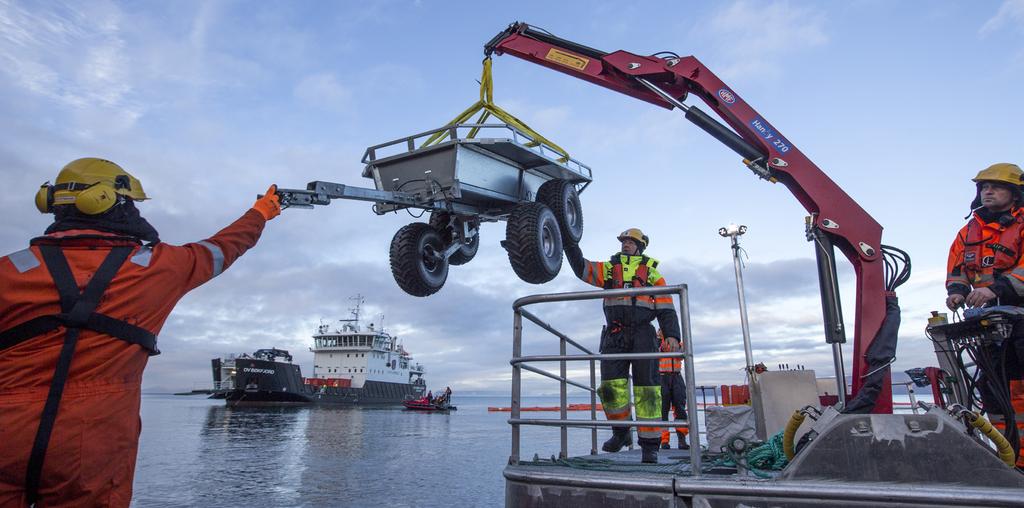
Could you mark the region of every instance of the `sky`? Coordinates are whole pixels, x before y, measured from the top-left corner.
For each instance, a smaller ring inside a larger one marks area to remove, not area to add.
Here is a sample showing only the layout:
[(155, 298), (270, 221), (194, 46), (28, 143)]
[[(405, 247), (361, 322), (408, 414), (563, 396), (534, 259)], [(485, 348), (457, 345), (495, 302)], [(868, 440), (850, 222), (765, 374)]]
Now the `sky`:
[[(58, 2), (0, 0), (0, 166), (8, 190), (0, 195), (0, 255), (22, 249), (53, 220), (31, 204), (37, 189), (72, 159), (93, 155), (115, 161), (141, 180), (150, 199), (138, 206), (166, 243), (179, 244), (205, 239), (243, 214), (271, 183), (297, 189), (316, 179), (372, 188), (359, 163), (366, 147), (442, 126), (477, 99), (483, 44), (513, 21), (524, 21), (590, 47), (643, 54), (670, 51), (699, 58), (885, 227), (882, 242), (902, 248), (912, 256), (912, 278), (899, 291), (903, 311), (895, 371), (937, 363), (923, 332), (930, 310), (943, 310), (945, 257), (974, 195), (973, 175), (994, 162), (1024, 163), (1020, 122), (1024, 112), (1024, 1), (912, 1), (532, 2), (505, 3), (402, 1), (354, 2)], [(618, 249), (617, 233), (638, 226), (652, 239), (648, 251), (670, 284), (688, 284), (698, 384), (742, 383), (743, 351), (731, 250), (717, 229), (729, 223), (746, 224), (744, 276), (755, 362), (813, 367), (820, 376), (834, 375), (830, 345), (825, 345), (813, 248), (804, 238), (805, 211), (785, 187), (759, 180), (728, 150), (680, 115), (507, 55), (494, 59), (494, 101), (593, 168), (594, 181), (581, 196), (586, 227), (581, 246), (588, 259), (605, 259)], [(274, 347), (290, 350), (307, 375), (312, 371), (311, 335), (319, 324), (348, 317), (353, 295), (365, 297), (363, 316), (383, 323), (425, 367), (430, 388), (509, 393), (511, 374), (513, 300), (526, 295), (586, 290), (565, 263), (559, 277), (541, 286), (517, 280), (500, 245), (505, 223), (484, 224), (479, 255), (469, 264), (451, 268), (445, 288), (427, 299), (410, 296), (397, 287), (390, 272), (387, 249), (396, 230), (418, 219), (404, 212), (377, 217), (366, 202), (337, 201), (314, 210), (289, 209), (268, 224), (259, 244), (226, 272), (183, 298), (159, 335), (162, 354), (150, 360), (142, 387), (152, 393), (210, 386), (210, 358)], [(602, 319), (599, 302), (539, 306), (533, 311), (579, 342), (596, 350)], [(853, 323), (853, 269), (840, 258), (839, 271), (849, 340), (844, 349), (848, 373)], [(525, 330), (524, 354), (557, 353), (557, 339), (531, 324)], [(528, 374), (525, 394), (557, 393), (557, 383)], [(588, 373), (581, 363), (569, 373), (584, 382)]]

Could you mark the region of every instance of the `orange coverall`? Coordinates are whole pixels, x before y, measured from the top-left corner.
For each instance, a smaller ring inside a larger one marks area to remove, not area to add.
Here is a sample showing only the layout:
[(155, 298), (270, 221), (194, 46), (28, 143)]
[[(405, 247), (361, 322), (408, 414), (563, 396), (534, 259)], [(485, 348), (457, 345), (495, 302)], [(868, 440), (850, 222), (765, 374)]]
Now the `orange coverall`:
[[(129, 506), (141, 421), (139, 416), (141, 380), (150, 353), (141, 347), (88, 329), (81, 329), (43, 464), (36, 506)], [(178, 246), (161, 243), (147, 248), (112, 234), (90, 230), (65, 231), (42, 237), (42, 243), (59, 243), (79, 289), (84, 288), (113, 247), (129, 245), (133, 249), (101, 297), (97, 312), (157, 334), (180, 297), (219, 274), (258, 241), (267, 220), (255, 209), (250, 209), (238, 220), (205, 241)], [(28, 462), (67, 329), (62, 327), (0, 350), (0, 508), (27, 505), (25, 485)], [(61, 313), (60, 297), (35, 240), (30, 248), (0, 258), (0, 332), (37, 317)]]
[[(997, 295), (1000, 304), (1021, 306), (1024, 302), (1024, 218), (1024, 209), (1017, 208), (986, 220), (986, 212), (981, 210), (972, 214), (968, 224), (962, 227), (950, 248), (947, 266), (946, 288), (948, 294), (960, 294), (966, 296), (973, 288), (988, 287)], [(1019, 442), (1024, 452), (1024, 373), (1024, 362), (1020, 361), (1024, 350), (1024, 331), (1019, 323), (1015, 328), (1011, 340), (1002, 347), (1008, 348), (1005, 368), (1009, 383), (1009, 392), (1019, 434)], [(986, 383), (980, 383), (980, 391), (983, 405), (996, 426), (1002, 430), (1005, 426), (1001, 410), (997, 408), (991, 390)], [(1024, 467), (1024, 453), (1017, 460), (1017, 467)], [(989, 374), (982, 373), (982, 379), (989, 378)]]

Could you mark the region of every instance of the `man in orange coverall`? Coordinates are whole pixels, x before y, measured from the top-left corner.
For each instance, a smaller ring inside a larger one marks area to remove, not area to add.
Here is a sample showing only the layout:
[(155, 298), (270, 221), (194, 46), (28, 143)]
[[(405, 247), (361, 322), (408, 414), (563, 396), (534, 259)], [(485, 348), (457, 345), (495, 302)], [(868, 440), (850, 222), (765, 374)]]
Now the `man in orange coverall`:
[(0, 506), (129, 506), (141, 423), (139, 419), (141, 378), (149, 356), (157, 354), (156, 337), (178, 300), (191, 290), (217, 276), (257, 242), (266, 222), (281, 213), (275, 185), (234, 223), (206, 240), (181, 246), (160, 243), (157, 232), (139, 213), (134, 203), (147, 198), (139, 181), (113, 162), (85, 157), (63, 167), (54, 184), (43, 184), (35, 199), (40, 212), (55, 214), (55, 222), (27, 248), (0, 258), (0, 484)]
[[(1024, 174), (1018, 165), (998, 162), (979, 172), (973, 180), (977, 189), (968, 223), (961, 228), (950, 248), (946, 282), (948, 307), (954, 311), (961, 306), (984, 307), (995, 305), (1024, 306)], [(1016, 441), (1024, 450), (1024, 325), (1017, 323), (1008, 340), (1000, 344), (982, 344), (976, 362), (982, 372), (976, 382), (983, 407), (992, 423), (1012, 441), (1016, 427)], [(1024, 453), (1018, 455), (1016, 466), (1024, 469)], [(1015, 423), (1007, 433), (1006, 428), (1011, 420)]]

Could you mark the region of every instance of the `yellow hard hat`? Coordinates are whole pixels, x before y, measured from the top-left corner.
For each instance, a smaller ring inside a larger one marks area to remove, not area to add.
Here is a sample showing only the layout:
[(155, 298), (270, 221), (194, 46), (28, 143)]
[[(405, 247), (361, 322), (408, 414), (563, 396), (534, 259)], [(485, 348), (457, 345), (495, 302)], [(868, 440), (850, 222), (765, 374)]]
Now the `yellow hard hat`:
[(70, 162), (60, 171), (54, 184), (44, 183), (36, 194), (35, 201), (37, 208), (43, 213), (51, 213), (54, 206), (74, 204), (78, 210), (85, 214), (94, 215), (105, 212), (119, 202), (119, 196), (138, 201), (148, 199), (139, 180), (111, 161), (97, 158), (82, 158)]
[(647, 248), (650, 239), (638, 228), (631, 228), (622, 232), (617, 238), (620, 242), (626, 239), (631, 239), (638, 243), (643, 248)]
[(1021, 185), (1024, 181), (1021, 180), (1024, 173), (1017, 165), (1009, 163), (996, 163), (981, 171), (971, 180), (975, 182), (990, 181), (995, 181), (1007, 183), (1013, 185)]

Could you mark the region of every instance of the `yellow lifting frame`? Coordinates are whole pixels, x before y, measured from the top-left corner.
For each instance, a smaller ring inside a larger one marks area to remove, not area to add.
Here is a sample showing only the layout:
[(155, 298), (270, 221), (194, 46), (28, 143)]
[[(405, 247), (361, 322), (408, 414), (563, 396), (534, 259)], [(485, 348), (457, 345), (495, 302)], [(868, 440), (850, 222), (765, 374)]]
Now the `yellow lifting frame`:
[[(493, 116), (534, 139), (525, 145), (533, 148), (543, 143), (561, 155), (558, 162), (565, 163), (570, 159), (568, 152), (529, 127), (525, 123), (493, 103), (493, 84), (491, 68), (493, 63), (489, 57), (483, 60), (483, 68), (480, 91), (480, 100), (475, 103), (457, 116), (445, 126), (450, 128), (467, 122), (474, 114), (481, 112), (475, 123), (480, 124), (484, 123), (489, 117)], [(422, 146), (426, 147), (441, 142), (450, 135), (451, 130), (445, 130), (436, 133), (426, 140)], [(469, 131), (467, 138), (474, 138), (479, 130), (477, 126)]]

